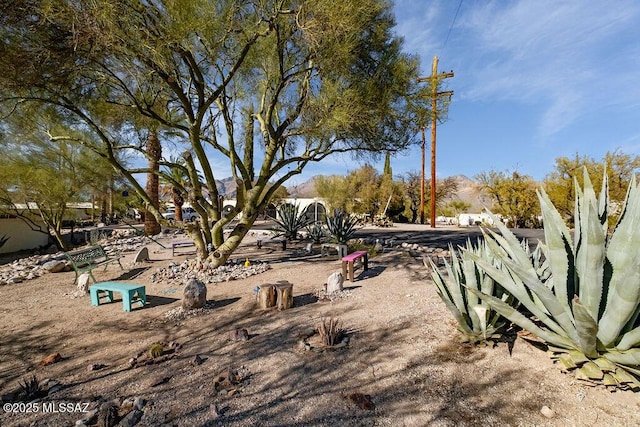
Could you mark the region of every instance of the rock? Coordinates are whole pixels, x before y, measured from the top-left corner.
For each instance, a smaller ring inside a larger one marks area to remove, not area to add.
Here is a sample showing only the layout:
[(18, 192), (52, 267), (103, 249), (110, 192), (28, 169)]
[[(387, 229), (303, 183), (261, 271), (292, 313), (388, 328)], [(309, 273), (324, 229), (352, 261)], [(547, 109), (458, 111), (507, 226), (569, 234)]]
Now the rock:
[(81, 421), (82, 421), (87, 424), (93, 424), (97, 417), (98, 413), (98, 409), (96, 408), (87, 412), (86, 412)]
[(249, 337), (247, 329), (241, 328), (235, 328), (230, 334), (232, 340), (237, 341), (246, 341), (250, 338)]
[(51, 273), (55, 273), (60, 272), (64, 270), (67, 264), (63, 261), (57, 260), (53, 260), (47, 262), (42, 265), (42, 268)]
[(139, 263), (147, 261), (150, 261), (149, 252), (147, 247), (142, 247), (136, 254), (134, 258), (134, 263)]
[(183, 297), (182, 306), (184, 310), (189, 310), (196, 309), (204, 307), (207, 300), (207, 289), (204, 283), (196, 279), (190, 279), (187, 283), (185, 287)]
[(547, 406), (543, 406), (540, 411), (543, 416), (550, 419), (555, 417), (555, 412)]
[(79, 292), (84, 295), (85, 294), (89, 293), (89, 289), (91, 276), (88, 272), (85, 272), (80, 275), (77, 280), (77, 286), (78, 292)]
[(117, 406), (112, 402), (106, 402), (101, 405), (97, 418), (97, 427), (109, 427), (117, 425), (118, 411)]
[(336, 271), (330, 275), (327, 279), (327, 286), (326, 290), (327, 294), (330, 294), (337, 291), (342, 291), (343, 287), (344, 279), (340, 271)]
[(87, 366), (87, 370), (88, 372), (95, 371), (102, 369), (106, 367), (106, 365), (102, 364), (91, 364)]
[(140, 420), (143, 414), (144, 413), (140, 410), (138, 409), (134, 409), (130, 412), (120, 421), (119, 426), (126, 427), (132, 427), (136, 425)]
[(201, 365), (207, 359), (202, 358), (200, 355), (196, 355), (191, 363), (195, 366)]
[(134, 408), (140, 410), (146, 405), (146, 401), (143, 398), (137, 397), (134, 400)]
[(216, 404), (214, 403), (210, 405), (210, 414), (213, 419), (216, 419), (220, 417), (220, 412)]
[(62, 359), (60, 353), (52, 353), (43, 359), (40, 363), (41, 366), (47, 366), (56, 363)]

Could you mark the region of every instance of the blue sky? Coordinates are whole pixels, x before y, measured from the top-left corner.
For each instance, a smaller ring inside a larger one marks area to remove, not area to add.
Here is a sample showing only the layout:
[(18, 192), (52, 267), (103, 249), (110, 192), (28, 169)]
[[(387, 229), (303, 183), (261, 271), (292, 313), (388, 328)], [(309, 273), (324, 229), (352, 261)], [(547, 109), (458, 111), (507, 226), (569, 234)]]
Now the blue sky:
[[(447, 122), (437, 126), (437, 176), (442, 177), (463, 174), (471, 178), (482, 171), (518, 171), (539, 180), (552, 171), (556, 158), (578, 154), (601, 159), (607, 151), (619, 150), (632, 155), (640, 155), (640, 0), (618, 0), (614, 2), (578, 0), (476, 0), (396, 0), (394, 9), (397, 22), (397, 34), (405, 38), (405, 51), (420, 55), (423, 76), (430, 75), (433, 56), (439, 56), (439, 71), (454, 71), (456, 77), (445, 80), (445, 89), (454, 91)], [(330, 159), (319, 165), (310, 165), (301, 176), (295, 177), (288, 185), (300, 184), (315, 174), (344, 174), (361, 166), (349, 157)], [(393, 174), (420, 170), (420, 151), (419, 147), (392, 159)], [(427, 129), (427, 156), (430, 149), (430, 133)], [(382, 172), (382, 161), (374, 165)], [(427, 157), (427, 176), (431, 173)]]

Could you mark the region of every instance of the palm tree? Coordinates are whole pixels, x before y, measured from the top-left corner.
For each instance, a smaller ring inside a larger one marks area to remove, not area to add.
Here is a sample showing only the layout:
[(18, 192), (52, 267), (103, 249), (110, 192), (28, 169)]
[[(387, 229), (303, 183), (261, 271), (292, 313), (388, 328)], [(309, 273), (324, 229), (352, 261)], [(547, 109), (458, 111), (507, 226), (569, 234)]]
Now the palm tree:
[[(170, 194), (175, 210), (174, 217), (176, 221), (183, 221), (182, 210), (187, 194), (186, 188), (189, 182), (188, 172), (186, 168), (186, 162), (182, 159), (170, 157), (169, 162), (173, 165), (167, 169), (161, 177), (160, 180), (165, 188), (165, 192)], [(168, 192), (166, 189), (168, 186)]]
[[(155, 208), (158, 209), (159, 205), (159, 163), (161, 158), (162, 148), (156, 131), (152, 131), (147, 140), (147, 148), (148, 164), (150, 172), (147, 175), (146, 191)], [(159, 234), (161, 231), (161, 227), (156, 218), (148, 212), (145, 212), (145, 217), (144, 230), (145, 234), (149, 236)]]

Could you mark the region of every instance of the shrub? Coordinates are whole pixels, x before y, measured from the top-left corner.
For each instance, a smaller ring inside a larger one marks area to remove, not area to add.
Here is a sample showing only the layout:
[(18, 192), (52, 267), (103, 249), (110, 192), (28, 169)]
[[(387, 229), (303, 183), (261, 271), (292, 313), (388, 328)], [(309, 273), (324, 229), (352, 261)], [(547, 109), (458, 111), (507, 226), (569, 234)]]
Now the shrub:
[(522, 303), (522, 309), (517, 309), (489, 294), (476, 289), (468, 289), (487, 302), (499, 313), (518, 325), (547, 342), (553, 358), (567, 371), (572, 371), (577, 379), (614, 388), (640, 390), (640, 246), (640, 193), (634, 178), (630, 184), (620, 217), (612, 233), (608, 233), (609, 202), (606, 171), (601, 191), (597, 198), (585, 168), (583, 190), (575, 183), (575, 233), (572, 241), (569, 230), (543, 189), (538, 192), (543, 216), (546, 245), (543, 249), (547, 268), (540, 269), (529, 259), (515, 236), (497, 220), (496, 224), (502, 235), (491, 232), (484, 237), (491, 251), (504, 265), (506, 269), (500, 269), (488, 261), (470, 253), (476, 264)]

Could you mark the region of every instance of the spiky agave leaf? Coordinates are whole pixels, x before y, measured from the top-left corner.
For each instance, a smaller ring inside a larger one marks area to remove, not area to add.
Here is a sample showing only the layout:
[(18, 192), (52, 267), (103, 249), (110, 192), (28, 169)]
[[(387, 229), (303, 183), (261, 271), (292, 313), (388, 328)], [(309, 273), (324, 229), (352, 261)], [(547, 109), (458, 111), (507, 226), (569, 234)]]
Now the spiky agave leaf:
[(620, 217), (608, 242), (606, 236), (608, 217), (606, 175), (603, 179), (603, 187), (597, 200), (586, 171), (584, 191), (576, 186), (576, 215), (575, 234), (573, 246), (566, 226), (543, 189), (538, 192), (544, 221), (546, 244), (545, 250), (550, 276), (543, 279), (540, 274), (544, 269), (522, 262), (524, 255), (518, 251), (512, 237), (496, 238), (495, 233), (486, 235), (488, 246), (501, 261), (507, 273), (477, 258), (475, 262), (515, 296), (542, 324), (534, 324), (528, 317), (488, 295), (477, 293), (497, 311), (520, 326), (548, 342), (554, 358), (566, 369), (575, 373), (576, 378), (589, 382), (640, 390), (640, 327), (638, 320), (640, 313), (640, 195), (634, 178), (630, 184)]
[(479, 242), (477, 247), (473, 246), (468, 240), (465, 251), (458, 252), (450, 244), (449, 249), (452, 255), (450, 263), (445, 258), (445, 269), (447, 273), (446, 279), (431, 259), (424, 260), (425, 266), (430, 267), (433, 281), (436, 286), (438, 294), (455, 318), (463, 341), (475, 343), (483, 342), (501, 336), (501, 332), (506, 322), (475, 294), (469, 292), (467, 288), (478, 289), (500, 298), (511, 301), (502, 289), (497, 289), (494, 284), (493, 279), (476, 267), (475, 263), (468, 254), (472, 253), (487, 258), (489, 263), (493, 258), (491, 254), (486, 248), (486, 244)]
[[(640, 193), (633, 178), (621, 215), (608, 244), (607, 251), (607, 259), (611, 266), (612, 273), (608, 285), (608, 291), (605, 310), (599, 323), (600, 328), (598, 337), (605, 347), (612, 346), (636, 311), (640, 302), (640, 255), (637, 250), (640, 246)], [(626, 349), (633, 343), (626, 339), (622, 349)]]

